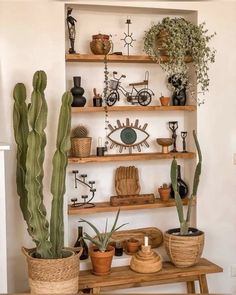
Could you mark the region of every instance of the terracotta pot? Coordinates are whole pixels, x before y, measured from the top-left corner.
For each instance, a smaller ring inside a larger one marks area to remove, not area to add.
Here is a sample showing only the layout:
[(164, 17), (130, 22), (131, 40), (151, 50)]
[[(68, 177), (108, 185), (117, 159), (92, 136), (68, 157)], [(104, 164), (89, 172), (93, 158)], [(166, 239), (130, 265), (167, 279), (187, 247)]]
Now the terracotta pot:
[(161, 96), (160, 98), (160, 102), (162, 106), (168, 106), (170, 102), (170, 97)]
[(175, 227), (175, 229), (171, 229), (164, 233), (164, 243), (167, 254), (172, 263), (179, 267), (188, 267), (194, 265), (198, 263), (202, 254), (203, 249), (204, 245), (204, 233), (195, 228), (189, 228), (191, 233), (188, 235), (179, 235), (180, 229)]
[(170, 197), (171, 188), (160, 188), (162, 187), (158, 188), (159, 196), (160, 194), (160, 199), (165, 202), (166, 201), (168, 201)]
[(114, 247), (110, 246), (109, 245), (107, 249), (105, 252), (101, 252), (96, 248), (98, 247), (92, 246), (89, 251), (89, 255), (91, 259), (93, 270), (92, 268), (92, 273), (96, 275), (106, 275), (110, 273), (111, 271), (111, 267), (112, 259), (114, 255), (115, 250)]
[(139, 240), (132, 238), (128, 240), (127, 241), (127, 253), (129, 254), (133, 254), (137, 252), (138, 252), (140, 244)]

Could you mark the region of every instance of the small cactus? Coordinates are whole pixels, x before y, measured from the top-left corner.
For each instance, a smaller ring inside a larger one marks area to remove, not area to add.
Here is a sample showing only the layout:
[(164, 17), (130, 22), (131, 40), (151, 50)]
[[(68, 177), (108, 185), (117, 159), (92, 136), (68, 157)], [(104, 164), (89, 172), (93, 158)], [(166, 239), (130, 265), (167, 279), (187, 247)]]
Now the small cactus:
[(164, 189), (168, 189), (169, 187), (167, 183), (163, 183), (162, 188)]
[(84, 138), (88, 136), (88, 130), (85, 126), (81, 125), (77, 126), (77, 127), (73, 129), (72, 133), (72, 137), (79, 138)]

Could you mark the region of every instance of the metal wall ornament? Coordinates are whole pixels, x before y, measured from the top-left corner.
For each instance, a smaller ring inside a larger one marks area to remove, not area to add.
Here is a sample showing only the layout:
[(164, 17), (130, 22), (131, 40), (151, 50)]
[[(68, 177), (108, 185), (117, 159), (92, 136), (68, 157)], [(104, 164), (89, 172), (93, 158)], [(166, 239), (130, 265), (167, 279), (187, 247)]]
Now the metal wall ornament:
[(169, 127), (172, 132), (173, 146), (173, 150), (172, 148), (171, 152), (178, 152), (176, 148), (176, 142), (177, 136), (176, 131), (178, 128), (178, 121), (170, 121), (168, 122), (169, 126)]
[(182, 131), (181, 134), (183, 148), (182, 153), (187, 153), (186, 147), (186, 143), (187, 131)]
[(132, 153), (133, 149), (137, 148), (138, 152), (141, 152), (141, 147), (144, 145), (149, 148), (149, 144), (147, 142), (149, 135), (146, 131), (148, 125), (146, 122), (143, 126), (139, 125), (139, 120), (137, 119), (136, 118), (135, 123), (130, 123), (130, 119), (126, 118), (126, 123), (121, 123), (120, 120), (117, 120), (117, 126), (112, 127), (111, 124), (108, 124), (108, 128), (110, 129), (110, 133), (106, 137), (112, 142), (110, 147), (111, 149), (115, 146), (119, 146), (119, 152), (122, 153), (123, 149), (128, 149), (129, 153)]
[(73, 17), (71, 15), (73, 9), (71, 7), (67, 7), (67, 16), (66, 20), (68, 29), (69, 38), (71, 47), (70, 47), (68, 52), (71, 54), (75, 54), (76, 52), (74, 46), (75, 42), (75, 38), (76, 34), (75, 23), (78, 21)]
[(95, 183), (95, 181), (86, 181), (87, 175), (88, 174), (82, 174), (78, 176), (76, 175), (80, 172), (77, 170), (73, 170), (72, 172), (74, 175), (74, 187), (77, 188), (78, 188), (78, 184), (81, 184), (88, 187), (90, 192), (91, 192), (91, 196), (90, 197), (87, 195), (81, 195), (82, 200), (83, 200), (82, 202), (78, 202), (78, 198), (72, 198), (71, 200), (72, 204), (71, 207), (76, 207), (91, 208), (95, 207), (95, 204), (91, 202), (94, 198), (96, 190), (94, 187)]
[(130, 24), (132, 24), (131, 21), (130, 17), (129, 19), (128, 17), (126, 21), (127, 27), (127, 33), (124, 32), (125, 37), (120, 40), (123, 40), (125, 44), (124, 45), (125, 48), (127, 45), (127, 54), (129, 57), (129, 48), (130, 46), (133, 47), (132, 43), (137, 40), (133, 38), (133, 33), (130, 33)]

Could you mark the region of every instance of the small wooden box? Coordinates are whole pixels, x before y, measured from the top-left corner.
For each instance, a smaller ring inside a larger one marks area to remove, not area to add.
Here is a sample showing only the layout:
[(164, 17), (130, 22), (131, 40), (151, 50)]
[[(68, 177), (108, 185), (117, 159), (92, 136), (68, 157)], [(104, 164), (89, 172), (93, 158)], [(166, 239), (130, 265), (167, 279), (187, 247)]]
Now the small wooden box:
[(155, 202), (155, 198), (154, 194), (143, 194), (139, 195), (133, 195), (111, 196), (110, 199), (110, 205), (113, 206), (131, 205), (138, 204), (150, 204)]

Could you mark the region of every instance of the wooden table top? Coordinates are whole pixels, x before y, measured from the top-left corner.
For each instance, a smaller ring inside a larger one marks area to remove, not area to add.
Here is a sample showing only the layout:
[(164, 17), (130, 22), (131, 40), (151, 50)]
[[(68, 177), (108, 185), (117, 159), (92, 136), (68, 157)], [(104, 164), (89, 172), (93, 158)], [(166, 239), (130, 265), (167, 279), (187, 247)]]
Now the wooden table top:
[(111, 274), (104, 276), (97, 276), (92, 274), (90, 270), (80, 271), (79, 280), (79, 289), (92, 288), (101, 287), (99, 288), (108, 287), (122, 285), (135, 284), (151, 282), (158, 284), (170, 283), (196, 280), (197, 276), (205, 274), (222, 272), (223, 270), (221, 267), (207, 260), (208, 259), (201, 258), (198, 264), (194, 266), (186, 268), (178, 268), (169, 262), (163, 262), (163, 267), (161, 271), (155, 273), (149, 274), (136, 273), (129, 268), (129, 266), (116, 267), (112, 268)]

